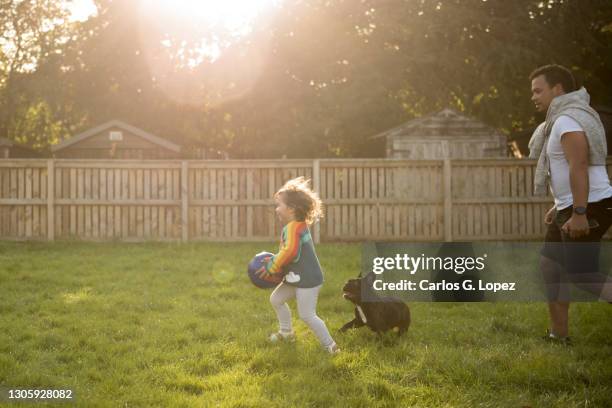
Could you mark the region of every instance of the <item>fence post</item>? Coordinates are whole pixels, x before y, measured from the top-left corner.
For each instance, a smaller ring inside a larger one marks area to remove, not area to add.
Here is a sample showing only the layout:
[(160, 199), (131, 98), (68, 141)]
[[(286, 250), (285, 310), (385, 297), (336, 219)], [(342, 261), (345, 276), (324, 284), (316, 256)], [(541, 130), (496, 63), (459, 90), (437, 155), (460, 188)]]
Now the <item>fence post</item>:
[(182, 224), (181, 229), (182, 236), (181, 238), (182, 242), (188, 242), (188, 229), (189, 225), (188, 214), (188, 161), (182, 161), (181, 164), (181, 220)]
[[(320, 159), (313, 159), (312, 179), (313, 189), (317, 194), (321, 195), (320, 190)], [(320, 220), (313, 225), (314, 233), (314, 243), (317, 244), (320, 242)]]
[(55, 180), (54, 173), (54, 162), (51, 158), (51, 160), (47, 160), (47, 241), (54, 241), (55, 217), (54, 211), (55, 207), (54, 200), (55, 189), (54, 184)]
[(448, 157), (443, 160), (444, 197), (444, 238), (445, 242), (452, 242), (452, 200), (451, 177), (451, 161)]
[(253, 173), (252, 169), (248, 169), (246, 176), (246, 198), (249, 203), (246, 208), (246, 234), (248, 238), (253, 237), (253, 207), (250, 203), (253, 198), (253, 189), (254, 191), (253, 182)]

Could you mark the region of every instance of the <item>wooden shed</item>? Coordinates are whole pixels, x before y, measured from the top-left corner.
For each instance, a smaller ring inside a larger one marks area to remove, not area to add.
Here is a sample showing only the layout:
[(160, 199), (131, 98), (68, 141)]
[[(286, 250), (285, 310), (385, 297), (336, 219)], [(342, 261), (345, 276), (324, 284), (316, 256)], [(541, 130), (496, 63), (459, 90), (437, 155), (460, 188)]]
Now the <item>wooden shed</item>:
[(397, 159), (426, 159), (457, 158), (496, 158), (508, 156), (507, 138), (501, 132), (478, 121), (460, 114), (452, 109), (445, 109), (437, 113), (407, 122), (397, 127), (373, 136), (372, 138), (386, 139), (386, 157)]
[(176, 159), (181, 158), (181, 146), (118, 120), (113, 120), (72, 137), (51, 148), (55, 158), (103, 159)]
[(42, 156), (40, 153), (25, 145), (17, 143), (5, 138), (0, 138), (0, 159), (17, 158), (38, 158)]

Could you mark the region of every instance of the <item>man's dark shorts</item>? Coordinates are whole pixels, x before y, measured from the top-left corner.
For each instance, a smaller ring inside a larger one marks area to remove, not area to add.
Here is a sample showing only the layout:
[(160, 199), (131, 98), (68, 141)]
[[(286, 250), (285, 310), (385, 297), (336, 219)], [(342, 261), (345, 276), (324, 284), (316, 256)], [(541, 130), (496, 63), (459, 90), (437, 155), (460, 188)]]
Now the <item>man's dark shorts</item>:
[(601, 201), (587, 204), (587, 217), (591, 225), (588, 235), (574, 239), (560, 229), (571, 216), (573, 211), (572, 206), (557, 212), (555, 219), (548, 227), (545, 237), (544, 245), (541, 251), (541, 255), (553, 260), (565, 267), (566, 272), (570, 274), (587, 273), (595, 273), (599, 271), (599, 255), (602, 237), (612, 224), (612, 196)]

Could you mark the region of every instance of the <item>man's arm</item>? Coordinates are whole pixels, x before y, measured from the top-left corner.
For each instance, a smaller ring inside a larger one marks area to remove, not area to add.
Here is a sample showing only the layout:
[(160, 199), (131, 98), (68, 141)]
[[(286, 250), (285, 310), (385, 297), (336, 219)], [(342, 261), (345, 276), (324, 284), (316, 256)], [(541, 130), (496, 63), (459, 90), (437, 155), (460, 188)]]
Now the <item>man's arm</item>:
[[(588, 203), (589, 184), (588, 173), (588, 161), (589, 147), (585, 132), (579, 131), (564, 133), (561, 138), (561, 143), (569, 168), (570, 187), (572, 192), (574, 207), (586, 207)], [(572, 238), (576, 238), (588, 234), (588, 223), (586, 214), (582, 215), (573, 213), (571, 217), (563, 227), (564, 230), (569, 233)]]

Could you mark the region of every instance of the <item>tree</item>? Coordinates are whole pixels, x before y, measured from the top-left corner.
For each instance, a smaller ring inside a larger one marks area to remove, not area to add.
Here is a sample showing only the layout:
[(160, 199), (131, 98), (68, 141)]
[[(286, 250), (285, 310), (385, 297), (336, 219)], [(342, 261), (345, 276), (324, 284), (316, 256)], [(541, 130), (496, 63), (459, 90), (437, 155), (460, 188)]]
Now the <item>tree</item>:
[[(260, 18), (248, 36), (237, 38), (227, 29), (184, 16), (178, 17), (143, 6), (146, 2), (97, 0), (98, 13), (83, 23), (66, 23), (64, 10), (52, 0), (2, 1), (3, 53), (0, 63), (0, 136), (40, 141), (41, 146), (53, 143), (62, 135), (73, 134), (115, 117), (186, 146), (194, 144), (229, 152), (231, 157), (257, 158), (278, 157), (362, 157), (382, 155), (385, 147), (371, 136), (407, 121), (450, 106), (508, 133), (527, 131), (537, 123), (530, 100), (528, 74), (537, 66), (556, 62), (570, 67), (591, 92), (593, 103), (612, 104), (612, 3), (604, 0), (419, 0), (283, 0), (274, 12)], [(6, 47), (9, 42), (20, 47)]]
[[(0, 136), (41, 145), (45, 137), (53, 139), (61, 133), (61, 121), (39, 93), (30, 86), (33, 73), (38, 71), (56, 56), (62, 54), (64, 47), (69, 38), (69, 25), (66, 24), (67, 12), (58, 2), (49, 0), (0, 0), (0, 7), (0, 88)], [(25, 120), (32, 123), (25, 124)]]

